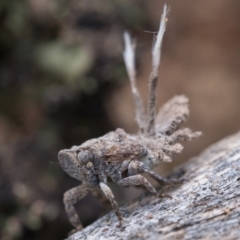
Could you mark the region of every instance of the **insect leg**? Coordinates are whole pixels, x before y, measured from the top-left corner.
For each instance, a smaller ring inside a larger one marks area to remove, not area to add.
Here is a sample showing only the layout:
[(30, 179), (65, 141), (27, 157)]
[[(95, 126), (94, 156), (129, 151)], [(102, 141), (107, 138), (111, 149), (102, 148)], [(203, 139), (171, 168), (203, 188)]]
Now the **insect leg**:
[(105, 198), (100, 192), (98, 188), (96, 189), (95, 189), (91, 191), (92, 195), (98, 199), (104, 206), (109, 207), (110, 205), (110, 201), (109, 203), (108, 199)]
[(135, 160), (136, 161), (131, 161), (128, 168), (128, 175), (134, 175), (138, 172), (143, 172), (147, 173), (155, 180), (161, 184), (167, 184), (171, 185), (180, 181), (178, 180), (168, 180), (168, 179), (161, 176), (153, 171), (143, 163)]
[(85, 196), (86, 196), (89, 191), (91, 187), (91, 186), (87, 184), (83, 184), (79, 186), (71, 189), (66, 192), (65, 192), (63, 200), (65, 207), (66, 212), (68, 216), (69, 220), (73, 226), (79, 230), (83, 227), (82, 226), (81, 222), (73, 205), (75, 204), (81, 199)]
[(108, 198), (111, 203), (112, 207), (114, 210), (116, 214), (119, 221), (119, 225), (117, 226), (121, 226), (123, 222), (122, 216), (119, 209), (118, 203), (117, 203), (113, 194), (111, 190), (105, 183), (101, 182), (100, 183), (99, 185), (101, 189), (107, 198)]
[(125, 186), (142, 185), (148, 189), (151, 193), (155, 194), (157, 193), (155, 189), (151, 184), (144, 176), (140, 175), (133, 175), (135, 176), (130, 176), (122, 179), (117, 182), (120, 185)]

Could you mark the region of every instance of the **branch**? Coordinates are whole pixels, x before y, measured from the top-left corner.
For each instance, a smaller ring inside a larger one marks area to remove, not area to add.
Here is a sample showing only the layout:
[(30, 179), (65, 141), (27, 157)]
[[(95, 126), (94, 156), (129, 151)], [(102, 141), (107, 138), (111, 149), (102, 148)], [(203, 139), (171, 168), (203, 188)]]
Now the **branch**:
[(163, 193), (171, 195), (172, 199), (166, 198), (158, 198), (148, 193), (131, 203), (125, 205), (120, 209), (123, 213), (124, 221), (122, 228), (117, 227), (118, 222), (113, 211), (92, 224), (68, 238), (68, 240), (95, 240), (136, 239), (147, 239), (147, 240), (160, 239), (240, 239), (239, 225), (240, 223), (240, 140), (240, 132), (211, 146), (200, 155), (192, 159), (176, 170), (170, 177), (175, 178), (183, 178), (187, 180), (181, 185), (168, 189)]

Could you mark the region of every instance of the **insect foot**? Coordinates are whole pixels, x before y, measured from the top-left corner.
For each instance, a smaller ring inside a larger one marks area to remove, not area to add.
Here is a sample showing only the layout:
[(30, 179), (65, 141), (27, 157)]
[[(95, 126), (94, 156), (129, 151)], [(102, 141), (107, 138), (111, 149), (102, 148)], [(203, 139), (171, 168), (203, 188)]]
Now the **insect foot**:
[(200, 136), (201, 132), (193, 132), (188, 128), (181, 128), (182, 124), (187, 120), (189, 113), (188, 98), (182, 95), (174, 97), (164, 104), (156, 115), (156, 90), (158, 79), (158, 70), (159, 66), (162, 41), (166, 26), (166, 18), (168, 10), (165, 4), (161, 18), (160, 27), (152, 51), (152, 69), (149, 79), (149, 98), (147, 111), (145, 111), (140, 95), (136, 86), (135, 56), (134, 47), (128, 33), (124, 33), (125, 47), (123, 55), (128, 75), (130, 80), (130, 84), (135, 105), (136, 119), (139, 129), (138, 133), (134, 135), (127, 134), (122, 128), (108, 133), (101, 137), (89, 140), (78, 146), (74, 146), (69, 149), (61, 150), (58, 155), (59, 162), (64, 171), (74, 178), (81, 181), (81, 185), (67, 191), (64, 195), (64, 203), (66, 212), (70, 222), (76, 230), (81, 229), (82, 225), (74, 206), (79, 201), (83, 198), (90, 192), (96, 193), (96, 189), (101, 191), (111, 204), (112, 207), (115, 212), (119, 222), (119, 228), (123, 223), (123, 218), (116, 200), (111, 190), (108, 185), (108, 180), (121, 186), (143, 186), (151, 193), (161, 197), (171, 197), (163, 194), (158, 194), (150, 182), (140, 174), (144, 173), (162, 185), (174, 185), (183, 181), (181, 180), (168, 180), (151, 170), (162, 162), (171, 162), (172, 158), (182, 152), (183, 147), (180, 141), (190, 141)]

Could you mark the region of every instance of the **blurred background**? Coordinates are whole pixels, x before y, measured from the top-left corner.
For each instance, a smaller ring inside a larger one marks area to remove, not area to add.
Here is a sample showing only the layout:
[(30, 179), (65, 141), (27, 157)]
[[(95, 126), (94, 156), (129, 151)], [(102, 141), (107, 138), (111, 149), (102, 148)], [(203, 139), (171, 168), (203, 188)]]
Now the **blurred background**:
[[(65, 174), (58, 163), (57, 154), (59, 150), (80, 144), (88, 139), (100, 136), (120, 126), (130, 133), (136, 133), (137, 127), (134, 118), (134, 111), (130, 88), (122, 57), (123, 45), (122, 34), (127, 28), (137, 40), (137, 61), (138, 85), (145, 102), (147, 98), (147, 85), (151, 61), (151, 50), (154, 34), (158, 29), (164, 1), (154, 0), (104, 0), (72, 0), (68, 1), (46, 0), (1, 0), (0, 5), (0, 240), (27, 239), (63, 239), (72, 228), (65, 213), (62, 198), (64, 192), (80, 183)], [(175, 166), (198, 154), (205, 148), (226, 136), (234, 133), (239, 130), (240, 112), (240, 6), (239, 0), (225, 1), (191, 1), (166, 1), (171, 7), (163, 44), (158, 92), (158, 107), (176, 94), (184, 94), (189, 97), (191, 114), (187, 125), (194, 130), (201, 130), (205, 135), (191, 143), (186, 143), (183, 154), (175, 159), (173, 164), (162, 164), (156, 171), (165, 175)], [(76, 206), (85, 227), (110, 210), (101, 205), (93, 196), (89, 195)], [(135, 189), (128, 190), (112, 185), (116, 198), (121, 204), (141, 193)]]

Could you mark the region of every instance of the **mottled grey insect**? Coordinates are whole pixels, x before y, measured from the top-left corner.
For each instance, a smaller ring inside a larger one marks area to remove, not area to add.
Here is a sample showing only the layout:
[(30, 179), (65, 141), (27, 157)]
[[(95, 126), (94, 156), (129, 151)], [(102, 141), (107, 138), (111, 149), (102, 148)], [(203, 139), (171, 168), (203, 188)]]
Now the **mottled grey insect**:
[(82, 229), (81, 222), (74, 208), (74, 204), (84, 197), (87, 193), (95, 188), (100, 188), (110, 202), (116, 213), (120, 226), (123, 220), (118, 204), (115, 199), (111, 190), (107, 185), (110, 180), (118, 185), (125, 186), (142, 185), (153, 194), (157, 194), (156, 190), (146, 178), (139, 173), (145, 173), (161, 184), (171, 184), (175, 182), (174, 180), (169, 180), (159, 175), (152, 170), (155, 166), (162, 162), (170, 162), (174, 156), (182, 152), (183, 146), (178, 141), (182, 140), (189, 141), (199, 136), (201, 132), (193, 132), (187, 128), (180, 128), (181, 124), (186, 121), (189, 114), (188, 103), (188, 99), (184, 96), (176, 96), (161, 107), (156, 116), (155, 112), (156, 94), (156, 89), (158, 78), (158, 70), (160, 59), (160, 47), (165, 29), (167, 10), (165, 5), (161, 21), (160, 26), (156, 41), (153, 47), (152, 56), (153, 60), (149, 83), (149, 97), (147, 115), (145, 113), (141, 98), (136, 86), (134, 60), (134, 48), (129, 35), (126, 32), (124, 36), (126, 47), (124, 53), (124, 59), (130, 80), (133, 97), (136, 109), (136, 118), (139, 128), (138, 134), (134, 135), (127, 134), (123, 129), (118, 129), (103, 136), (98, 138), (89, 140), (78, 146), (74, 146), (69, 149), (61, 150), (58, 155), (60, 164), (64, 170), (71, 176), (81, 181), (81, 185), (70, 190), (64, 194), (64, 201), (66, 212), (71, 223), (75, 229)]

